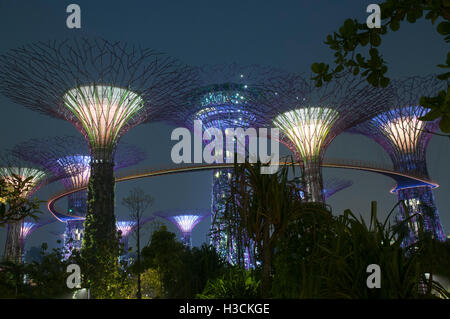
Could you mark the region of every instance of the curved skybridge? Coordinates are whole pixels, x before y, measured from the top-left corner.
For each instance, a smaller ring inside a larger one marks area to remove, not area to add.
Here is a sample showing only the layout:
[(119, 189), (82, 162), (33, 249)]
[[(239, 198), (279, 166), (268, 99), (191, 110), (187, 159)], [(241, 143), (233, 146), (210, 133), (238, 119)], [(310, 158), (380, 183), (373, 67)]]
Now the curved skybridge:
[[(439, 186), (437, 183), (421, 176), (417, 176), (398, 172), (387, 166), (382, 164), (357, 160), (329, 159), (322, 162), (322, 167), (330, 168), (351, 169), (372, 172), (384, 175), (390, 177), (397, 183), (389, 192), (394, 193), (401, 189), (424, 186), (435, 188)], [(234, 168), (234, 163), (224, 163), (220, 164), (200, 164), (178, 165), (176, 167), (166, 168), (139, 169), (129, 170), (116, 175), (115, 179), (116, 183), (131, 180), (173, 174), (184, 173), (196, 171), (212, 170), (224, 168)], [(56, 202), (68, 195), (81, 191), (86, 190), (87, 186), (75, 188), (58, 193), (50, 197), (47, 202), (47, 207), (56, 219), (63, 221), (71, 215), (58, 212), (56, 208)], [(299, 162), (280, 162), (280, 166), (287, 164), (299, 165)]]

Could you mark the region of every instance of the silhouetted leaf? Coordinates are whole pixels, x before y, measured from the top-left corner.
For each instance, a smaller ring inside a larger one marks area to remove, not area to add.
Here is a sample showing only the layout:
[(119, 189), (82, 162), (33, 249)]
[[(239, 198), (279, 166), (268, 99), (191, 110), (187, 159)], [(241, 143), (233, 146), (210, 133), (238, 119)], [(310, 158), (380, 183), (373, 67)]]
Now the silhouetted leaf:
[(440, 128), (442, 132), (446, 133), (450, 133), (450, 116), (446, 115), (443, 115), (440, 121), (439, 128)]
[(444, 22), (439, 23), (437, 27), (437, 30), (440, 34), (445, 35), (446, 35), (450, 34), (450, 22), (448, 22), (444, 21)]
[(432, 121), (438, 118), (442, 115), (441, 111), (438, 109), (433, 109), (423, 116), (419, 118), (422, 121)]
[(398, 31), (400, 27), (400, 21), (398, 20), (392, 20), (390, 24), (390, 27), (392, 31)]

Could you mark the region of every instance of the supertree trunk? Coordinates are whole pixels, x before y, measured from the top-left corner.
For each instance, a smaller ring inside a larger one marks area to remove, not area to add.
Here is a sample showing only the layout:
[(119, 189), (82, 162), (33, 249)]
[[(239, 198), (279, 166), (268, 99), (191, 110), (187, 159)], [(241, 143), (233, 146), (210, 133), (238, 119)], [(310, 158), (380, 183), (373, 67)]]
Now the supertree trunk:
[(408, 224), (409, 226), (408, 235), (402, 243), (403, 248), (409, 246), (415, 243), (419, 238), (418, 230), (419, 226), (419, 217), (422, 221), (423, 225), (423, 230), (436, 239), (440, 241), (445, 241), (445, 235), (442, 229), (437, 209), (434, 201), (434, 197), (430, 187), (415, 187), (411, 188), (406, 188), (398, 191), (398, 196), (399, 200), (403, 200), (408, 211), (409, 212), (405, 212), (405, 207), (401, 204), (399, 212), (399, 220), (404, 221), (408, 214), (411, 218)]
[(227, 250), (226, 235), (221, 224), (216, 222), (222, 219), (225, 208), (226, 202), (230, 194), (230, 190), (228, 174), (234, 174), (232, 169), (213, 170), (212, 189), (212, 199), (211, 203), (212, 207), (212, 215), (211, 217), (212, 227), (211, 231), (212, 235), (212, 243), (222, 257), (227, 258), (228, 261), (234, 261), (234, 256), (230, 255), (232, 252)]
[(107, 283), (110, 282), (117, 270), (119, 253), (119, 243), (116, 231), (116, 221), (114, 213), (114, 193), (115, 183), (112, 163), (100, 163), (95, 161), (91, 163), (91, 175), (89, 181), (88, 191), (87, 214), (84, 226), (85, 232), (82, 248), (82, 256), (86, 264), (85, 276), (86, 276), (91, 293), (94, 298), (108, 297), (109, 292)]
[(307, 160), (303, 162), (303, 166), (302, 181), (303, 187), (305, 194), (305, 200), (309, 202), (324, 203), (323, 190), (323, 182), (321, 169), (319, 160)]
[(6, 240), (4, 256), (4, 260), (16, 263), (22, 263), (22, 253), (21, 232), (23, 220), (20, 221), (16, 221), (8, 224), (7, 227), (7, 236)]
[(67, 221), (65, 229), (65, 240), (64, 244), (65, 250), (65, 258), (70, 257), (72, 252), (76, 250), (78, 251), (80, 250), (84, 232), (84, 220), (74, 220), (72, 221)]

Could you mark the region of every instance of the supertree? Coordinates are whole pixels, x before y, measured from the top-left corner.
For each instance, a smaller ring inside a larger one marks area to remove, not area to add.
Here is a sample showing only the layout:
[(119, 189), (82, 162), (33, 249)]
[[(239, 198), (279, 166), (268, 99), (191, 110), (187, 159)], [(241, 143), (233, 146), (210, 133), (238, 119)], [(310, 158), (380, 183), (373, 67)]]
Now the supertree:
[(165, 219), (175, 224), (182, 234), (181, 241), (182, 239), (183, 244), (189, 247), (192, 247), (191, 233), (194, 228), (199, 222), (210, 214), (209, 211), (196, 209), (198, 210), (178, 210), (163, 212), (159, 212), (154, 214), (154, 215)]
[(128, 251), (128, 237), (133, 231), (137, 225), (137, 221), (123, 220), (121, 221), (117, 221), (116, 224), (117, 230), (121, 232), (121, 236), (122, 238), (121, 240), (125, 251)]
[[(31, 162), (42, 166), (54, 173), (65, 177), (61, 180), (66, 190), (87, 186), (90, 176), (90, 164), (91, 158), (88, 147), (81, 137), (69, 136), (57, 136), (37, 139), (37, 137), (15, 145), (12, 151), (18, 157)], [(69, 251), (73, 248), (81, 248), (81, 242), (83, 230), (83, 222), (87, 212), (87, 191), (80, 191), (68, 195), (68, 207), (66, 215), (77, 217), (83, 217), (82, 220), (76, 218), (65, 221), (66, 225), (64, 244), (67, 251)], [(117, 170), (134, 165), (147, 158), (145, 152), (138, 147), (133, 145), (122, 142), (118, 145), (114, 160), (114, 170)], [(66, 217), (61, 218), (54, 216), (61, 221)]]
[[(12, 50), (0, 57), (0, 91), (15, 102), (22, 104), (36, 111), (71, 122), (84, 136), (88, 142), (91, 158), (91, 174), (88, 191), (88, 213), (85, 226), (84, 255), (91, 270), (98, 274), (96, 282), (101, 282), (100, 273), (108, 272), (98, 266), (94, 270), (96, 263), (109, 267), (115, 267), (118, 243), (115, 228), (113, 160), (117, 143), (126, 131), (143, 122), (155, 119), (169, 106), (181, 104), (185, 90), (193, 84), (195, 78), (191, 69), (165, 54), (148, 49), (99, 39), (74, 39), (62, 41), (40, 42)], [(103, 258), (110, 259), (109, 263), (99, 262)]]
[[(438, 130), (439, 120), (426, 122), (419, 119), (429, 111), (420, 105), (420, 96), (432, 96), (442, 89), (442, 85), (433, 74), (422, 77), (410, 77), (397, 80), (393, 84), (396, 89), (396, 95), (390, 109), (349, 130), (350, 133), (358, 133), (370, 137), (383, 147), (389, 155), (393, 163), (394, 170), (424, 178), (428, 180), (429, 176), (426, 161), (426, 150), (433, 133)], [(404, 206), (400, 205), (398, 221), (404, 221), (407, 215), (412, 216), (408, 223), (409, 227), (407, 234), (402, 244), (405, 248), (418, 240), (418, 220), (420, 215), (423, 221), (424, 230), (440, 241), (445, 241), (445, 236), (440, 222), (437, 208), (435, 204), (431, 186), (398, 185), (392, 192), (397, 193), (398, 199), (405, 202), (407, 213)]]
[(272, 110), (267, 113), (268, 119), (276, 127), (280, 129), (280, 141), (288, 147), (299, 161), (302, 169), (302, 182), (306, 200), (310, 202), (324, 203), (323, 184), (321, 166), (326, 149), (336, 136), (345, 130), (373, 116), (389, 106), (393, 96), (393, 87), (381, 88), (376, 88), (368, 84), (364, 79), (350, 75), (345, 75), (317, 87), (301, 75), (293, 74), (287, 77), (273, 78), (265, 85), (272, 88), (272, 92), (266, 96), (266, 103)]
[[(0, 178), (6, 183), (6, 187), (17, 192), (16, 196), (30, 199), (33, 194), (50, 181), (57, 179), (43, 168), (29, 162), (21, 160), (12, 154), (11, 151), (6, 151), (0, 155)], [(4, 259), (18, 263), (22, 262), (22, 248), (21, 233), (24, 217), (17, 212), (12, 214), (8, 219), (7, 228), (7, 234), (4, 255)], [(20, 207), (15, 208), (20, 210)]]
[[(14, 154), (23, 159), (40, 165), (57, 174), (64, 176), (66, 177), (61, 180), (66, 190), (88, 186), (91, 171), (90, 167), (91, 157), (87, 145), (81, 138), (73, 136), (59, 136), (38, 139), (33, 139), (17, 144), (13, 149)], [(125, 143), (119, 143), (114, 160), (114, 171), (137, 164), (146, 158), (145, 152), (140, 147)], [(86, 191), (80, 191), (68, 196), (68, 214), (72, 215), (85, 217), (87, 212), (86, 201)]]
[(38, 222), (34, 222), (24, 221), (21, 226), (20, 241), (21, 247), (21, 251), (24, 252), (25, 250), (25, 244), (28, 237), (35, 231), (39, 228), (55, 221), (53, 218), (49, 220)]
[[(122, 221), (117, 221), (116, 224), (117, 230), (121, 232), (121, 240), (125, 254), (127, 254), (128, 250), (128, 242), (129, 236), (137, 227), (138, 226), (136, 221), (130, 220), (120, 220)], [(155, 218), (153, 217), (149, 217), (142, 219), (140, 223), (141, 226), (148, 222), (149, 222)]]
[[(265, 115), (265, 111), (260, 101), (265, 89), (262, 84), (271, 77), (280, 76), (284, 72), (272, 68), (255, 65), (243, 66), (236, 64), (222, 64), (199, 67), (199, 87), (188, 94), (187, 101), (184, 108), (177, 108), (169, 120), (194, 132), (194, 120), (200, 120), (202, 125), (202, 130), (215, 128), (220, 130), (223, 138), (228, 135), (226, 130), (240, 128), (246, 130), (250, 128), (257, 129), (263, 126)], [(236, 259), (227, 248), (227, 236), (220, 226), (220, 219), (225, 208), (224, 199), (230, 195), (230, 188), (229, 183), (234, 169), (222, 169), (213, 171), (211, 203), (213, 213), (211, 217), (212, 222), (211, 241), (221, 255), (227, 258), (231, 261)], [(234, 152), (242, 156), (244, 151), (249, 147), (248, 139), (242, 142), (234, 135)], [(228, 149), (215, 149), (214, 152), (223, 158), (224, 153), (228, 157), (232, 157)], [(251, 146), (249, 151), (253, 152)], [(207, 144), (207, 140), (202, 141)]]

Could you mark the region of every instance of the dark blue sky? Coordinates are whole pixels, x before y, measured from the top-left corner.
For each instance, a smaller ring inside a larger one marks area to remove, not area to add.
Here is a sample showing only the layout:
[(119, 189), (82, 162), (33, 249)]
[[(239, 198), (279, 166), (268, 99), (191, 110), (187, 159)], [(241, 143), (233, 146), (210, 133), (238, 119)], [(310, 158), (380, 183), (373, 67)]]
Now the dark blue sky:
[[(366, 20), (365, 8), (373, 1), (348, 0), (284, 1), (218, 1), (214, 0), (170, 1), (111, 1), (0, 0), (0, 53), (24, 44), (40, 40), (44, 41), (77, 35), (98, 36), (113, 40), (123, 40), (166, 52), (192, 65), (229, 62), (270, 65), (295, 72), (308, 71), (313, 62), (330, 60), (332, 54), (323, 43), (326, 35), (337, 29), (346, 18), (353, 17)], [(411, 25), (402, 25), (400, 32), (387, 36), (380, 48), (389, 64), (389, 76), (394, 77), (442, 72), (435, 65), (444, 61), (447, 50), (444, 42), (427, 20)], [(150, 211), (189, 208), (208, 208), (210, 204), (211, 172), (161, 177), (116, 185), (117, 213), (119, 219), (128, 215), (120, 200), (133, 185), (141, 186), (157, 200)], [(397, 200), (389, 191), (394, 182), (383, 176), (362, 172), (333, 169), (324, 169), (324, 178), (339, 177), (354, 180), (353, 186), (333, 196), (329, 201), (336, 215), (346, 208), (368, 217), (371, 199), (379, 201), (380, 216), (384, 217)], [(0, 149), (11, 147), (16, 143), (30, 138), (56, 135), (79, 134), (69, 123), (37, 114), (0, 96)], [(442, 186), (434, 191), (445, 234), (450, 232), (450, 171), (448, 164), (450, 142), (446, 138), (433, 137), (429, 145), (427, 159), (431, 177)], [(149, 158), (142, 166), (170, 166), (171, 132), (173, 127), (159, 123), (140, 125), (127, 133), (122, 140), (140, 145), (148, 152)], [(326, 158), (361, 159), (389, 163), (389, 159), (381, 147), (365, 137), (343, 134), (335, 139), (326, 153)], [(51, 244), (55, 241), (50, 232), (63, 230), (62, 223), (54, 223), (40, 229), (30, 237), (27, 248), (45, 241)], [(71, 3), (80, 4), (82, 12), (82, 29), (78, 31), (66, 29), (66, 6)], [(198, 245), (205, 239), (209, 224), (209, 218), (198, 225), (193, 234), (194, 245)], [(38, 196), (44, 199), (58, 188), (54, 186), (39, 192)], [(0, 252), (4, 247), (5, 231), (0, 229)], [(44, 216), (50, 219), (50, 214), (44, 210)]]

